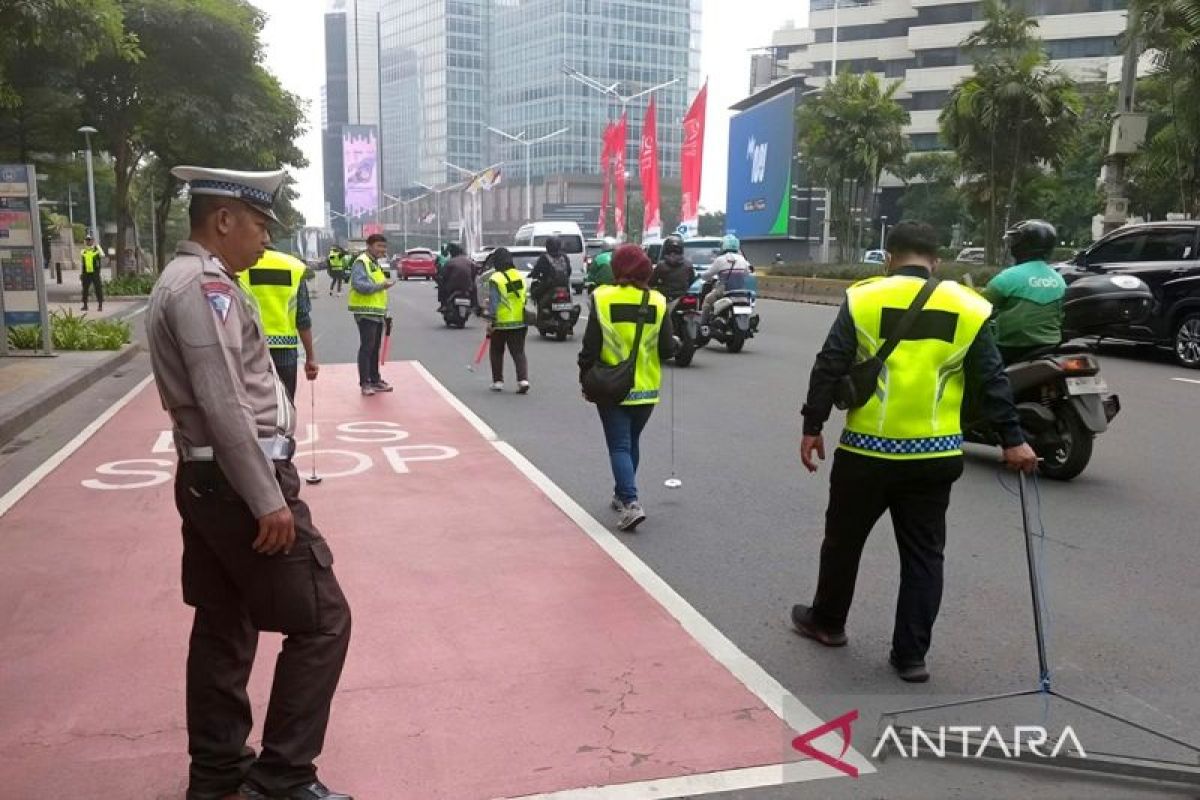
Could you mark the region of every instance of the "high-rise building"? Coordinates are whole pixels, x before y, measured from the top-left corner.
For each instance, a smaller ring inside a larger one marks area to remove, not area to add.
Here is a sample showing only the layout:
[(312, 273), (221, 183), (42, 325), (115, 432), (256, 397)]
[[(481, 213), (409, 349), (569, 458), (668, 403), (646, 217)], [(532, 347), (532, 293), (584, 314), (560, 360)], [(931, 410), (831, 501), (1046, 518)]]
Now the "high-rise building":
[(327, 221), (339, 238), (346, 238), (349, 232), (344, 218), (336, 215), (345, 214), (342, 145), (342, 126), (349, 124), (379, 125), (380, 107), (378, 13), (379, 0), (331, 0), (325, 15), (325, 54), (326, 80), (322, 90), (322, 146), (324, 197), (327, 209), (333, 213)]

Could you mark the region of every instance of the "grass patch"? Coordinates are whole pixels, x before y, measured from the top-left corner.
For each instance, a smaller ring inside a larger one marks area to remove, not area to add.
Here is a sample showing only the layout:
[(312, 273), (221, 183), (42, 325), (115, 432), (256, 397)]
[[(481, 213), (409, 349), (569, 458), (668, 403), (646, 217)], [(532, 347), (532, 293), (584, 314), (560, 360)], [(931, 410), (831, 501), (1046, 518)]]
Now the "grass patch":
[[(67, 310), (51, 312), (51, 338), (54, 349), (66, 351), (94, 351), (117, 350), (130, 341), (132, 328), (128, 322), (104, 319), (90, 319)], [(8, 335), (9, 345), (16, 350), (37, 350), (41, 345), (41, 325), (24, 325), (11, 328)]]
[(157, 274), (142, 274), (123, 275), (105, 283), (104, 290), (106, 296), (138, 296), (150, 294), (157, 279)]

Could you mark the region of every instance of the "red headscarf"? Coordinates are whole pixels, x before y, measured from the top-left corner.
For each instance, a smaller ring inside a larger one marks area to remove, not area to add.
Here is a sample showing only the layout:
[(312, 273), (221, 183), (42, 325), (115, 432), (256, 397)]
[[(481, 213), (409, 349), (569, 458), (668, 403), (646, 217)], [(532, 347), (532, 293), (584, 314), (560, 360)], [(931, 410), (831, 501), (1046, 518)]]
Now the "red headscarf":
[(633, 285), (643, 289), (647, 288), (652, 271), (652, 265), (648, 256), (638, 245), (628, 243), (621, 245), (615, 249), (612, 259), (613, 274), (615, 283), (619, 285)]

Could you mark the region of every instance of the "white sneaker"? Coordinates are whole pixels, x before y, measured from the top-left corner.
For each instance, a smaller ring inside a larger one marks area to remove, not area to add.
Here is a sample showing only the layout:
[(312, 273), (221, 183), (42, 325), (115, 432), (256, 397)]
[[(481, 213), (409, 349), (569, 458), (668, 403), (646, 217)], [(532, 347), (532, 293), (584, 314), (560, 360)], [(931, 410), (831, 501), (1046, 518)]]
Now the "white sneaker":
[(500, 381), (497, 381), (492, 383), (490, 387), (490, 391), (495, 392), (502, 392), (504, 389), (504, 383)]
[(638, 501), (633, 501), (625, 506), (618, 523), (618, 528), (623, 531), (632, 531), (642, 522), (646, 519), (646, 515), (642, 509)]
[(625, 505), (615, 493), (610, 502), (610, 508), (615, 512), (623, 512), (625, 509)]
[(518, 394), (526, 394), (530, 389), (530, 384), (528, 380), (523, 380), (518, 382)]

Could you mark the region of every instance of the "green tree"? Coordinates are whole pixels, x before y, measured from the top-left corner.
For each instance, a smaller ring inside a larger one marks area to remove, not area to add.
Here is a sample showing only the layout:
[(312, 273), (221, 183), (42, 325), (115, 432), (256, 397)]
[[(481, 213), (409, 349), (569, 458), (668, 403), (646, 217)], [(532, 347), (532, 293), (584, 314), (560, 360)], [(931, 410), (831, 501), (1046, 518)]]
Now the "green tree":
[(1040, 39), (1033, 35), (1038, 23), (1019, 9), (1008, 7), (997, 0), (984, 0), (984, 26), (965, 40), (962, 47), (970, 54), (975, 72), (955, 86), (940, 118), (942, 137), (958, 155), (968, 182), (971, 199), (985, 223), (985, 243), (989, 263), (995, 263), (1003, 221), (1026, 215), (1016, 204), (1020, 182), (1034, 179), (1043, 168), (1060, 169), (1072, 138), (1080, 103), (1073, 81), (1052, 65)]
[(808, 162), (812, 180), (831, 188), (831, 224), (836, 231), (843, 263), (854, 257), (863, 233), (863, 225), (875, 216), (867, 212), (883, 172), (903, 163), (908, 144), (901, 129), (910, 121), (909, 113), (894, 99), (901, 81), (884, 84), (874, 72), (856, 75), (843, 71), (824, 90), (797, 110), (798, 148)]
[(961, 170), (957, 159), (953, 153), (943, 152), (916, 153), (893, 170), (906, 184), (899, 203), (903, 218), (928, 222), (938, 230), (942, 245), (951, 244), (955, 225), (964, 230), (970, 227), (971, 221), (964, 195), (957, 185)]
[(726, 228), (726, 212), (718, 210), (713, 212), (702, 212), (699, 217), (698, 232), (699, 236), (724, 236)]

